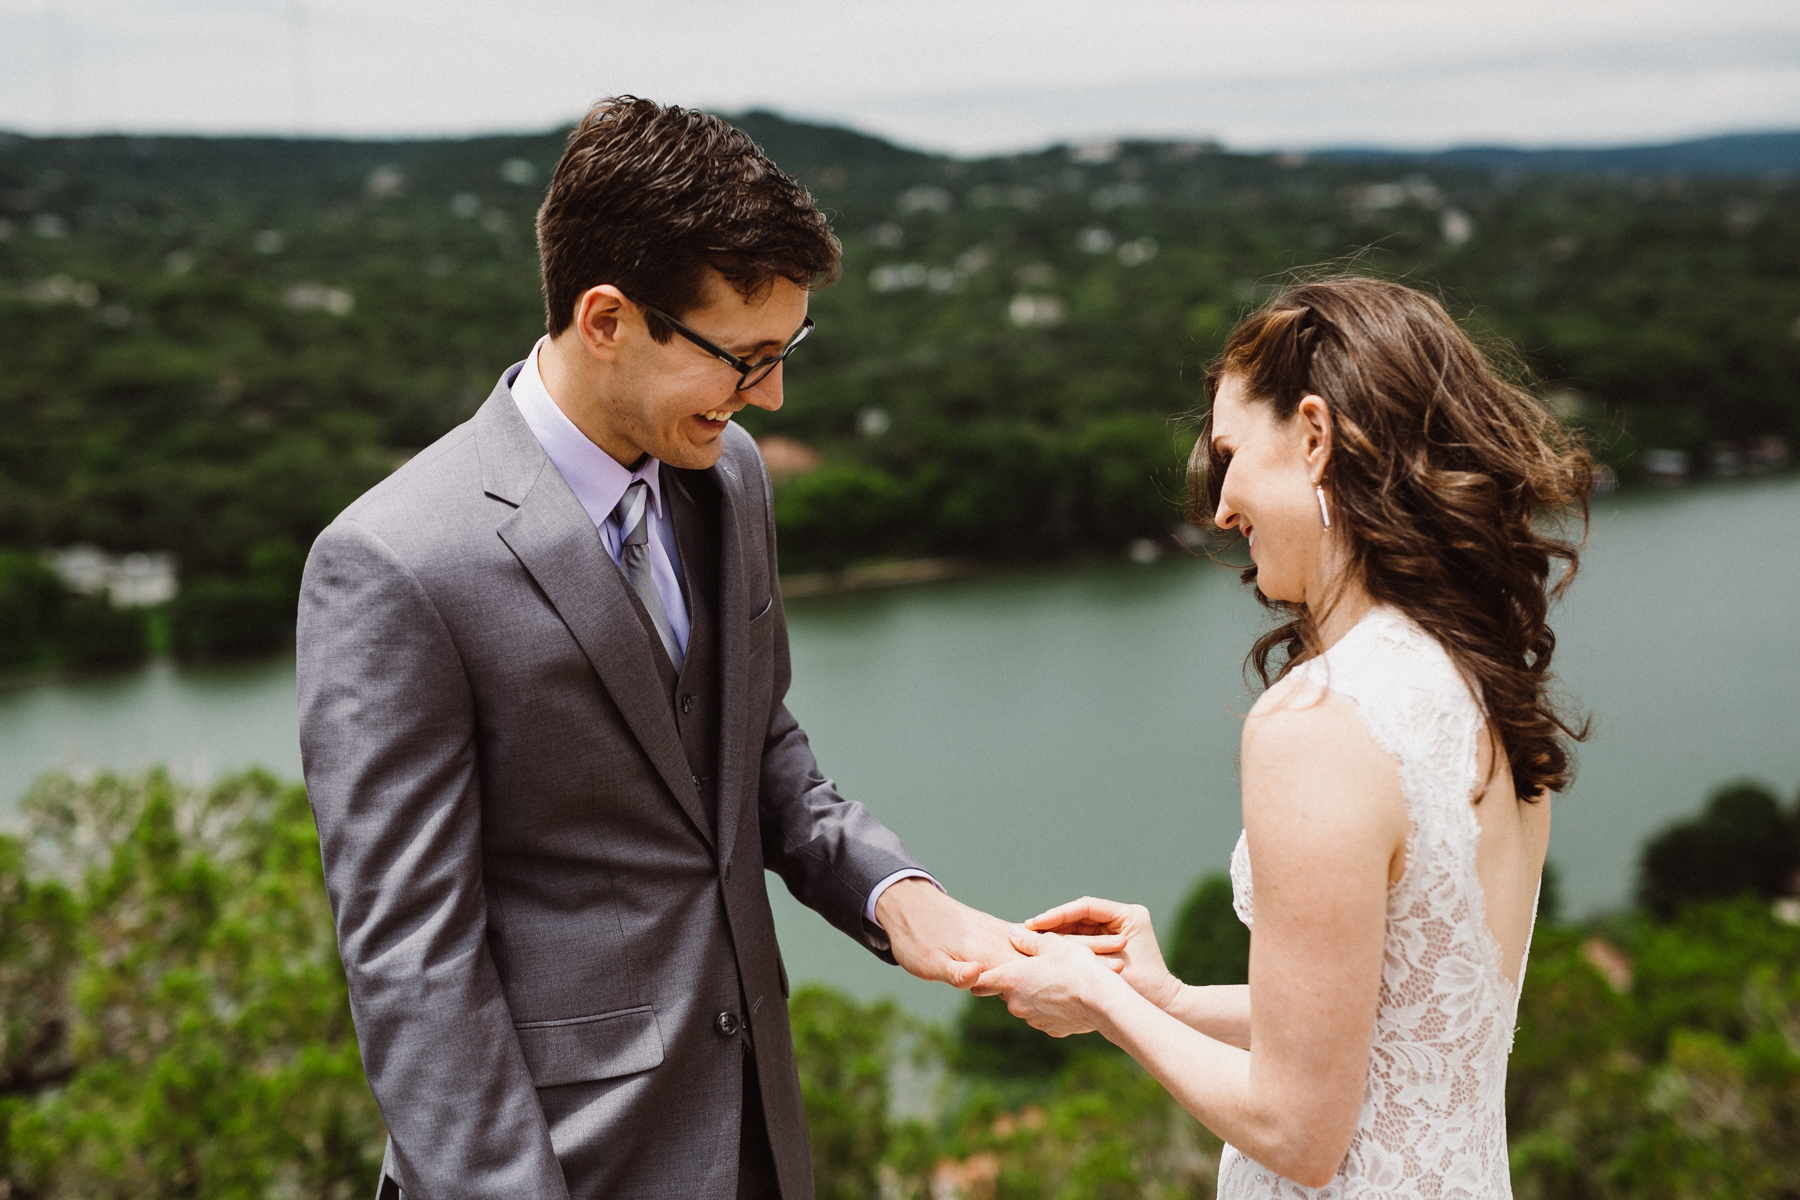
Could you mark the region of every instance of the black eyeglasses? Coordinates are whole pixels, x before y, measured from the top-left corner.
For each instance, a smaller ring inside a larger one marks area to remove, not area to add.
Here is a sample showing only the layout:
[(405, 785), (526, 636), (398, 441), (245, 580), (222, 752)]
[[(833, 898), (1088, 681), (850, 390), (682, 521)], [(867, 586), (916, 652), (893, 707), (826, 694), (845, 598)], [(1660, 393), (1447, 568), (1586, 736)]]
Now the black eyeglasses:
[(641, 309), (668, 324), (676, 332), (703, 350), (730, 366), (742, 376), (735, 390), (743, 391), (761, 382), (778, 366), (809, 336), (815, 325), (809, 316), (777, 355), (753, 363), (729, 352), (661, 310), (637, 301), (632, 301)]

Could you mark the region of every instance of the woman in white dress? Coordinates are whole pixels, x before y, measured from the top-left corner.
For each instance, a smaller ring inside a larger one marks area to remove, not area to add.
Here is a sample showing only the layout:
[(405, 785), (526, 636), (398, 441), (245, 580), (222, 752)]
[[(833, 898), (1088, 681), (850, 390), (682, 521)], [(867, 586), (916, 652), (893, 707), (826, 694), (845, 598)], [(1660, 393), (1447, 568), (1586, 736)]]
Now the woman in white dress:
[(1167, 972), (1144, 908), (1089, 898), (1062, 905), (1013, 932), (1026, 958), (983, 974), (976, 990), (1004, 995), (1012, 1012), (1057, 1037), (1097, 1029), (1128, 1052), (1224, 1141), (1219, 1197), (1508, 1197), (1505, 1072), (1549, 832), (1550, 796), (1569, 782), (1568, 742), (1583, 736), (1552, 700), (1547, 602), (1569, 583), (1577, 555), (1542, 519), (1568, 510), (1584, 521), (1594, 465), (1535, 398), (1506, 380), (1432, 298), (1392, 282), (1338, 277), (1293, 287), (1239, 325), (1207, 379), (1212, 406), (1190, 465), (1191, 517), (1246, 538), (1259, 598), (1285, 619), (1250, 652), (1267, 688), (1246, 718), (1241, 748), (1243, 834), (1230, 862), (1237, 910), (1253, 931), (1247, 987), (1187, 987)]

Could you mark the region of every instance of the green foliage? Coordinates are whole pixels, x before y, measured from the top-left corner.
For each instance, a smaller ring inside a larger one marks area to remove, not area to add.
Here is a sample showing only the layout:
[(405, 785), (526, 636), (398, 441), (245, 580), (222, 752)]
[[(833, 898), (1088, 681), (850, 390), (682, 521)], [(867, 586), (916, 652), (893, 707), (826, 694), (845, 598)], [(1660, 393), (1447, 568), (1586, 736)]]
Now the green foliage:
[[(0, 836), (0, 1194), (40, 1197), (351, 1196), (372, 1184), (383, 1130), (362, 1074), (319, 870), (317, 841), (302, 790), (253, 771), (200, 791), (153, 770), (140, 776), (44, 777), (27, 798), (28, 838)], [(1800, 928), (1760, 897), (1685, 904), (1668, 920), (1626, 914), (1586, 927), (1551, 922), (1546, 899), (1523, 991), (1508, 1081), (1508, 1120), (1515, 1193), (1526, 1198), (1759, 1198), (1800, 1195)], [(820, 1196), (829, 1200), (943, 1196), (1012, 1198), (1210, 1197), (1221, 1145), (1130, 1060), (1098, 1043), (1050, 1039), (1008, 1016), (999, 1000), (970, 1000), (944, 1044), (939, 1109), (931, 1121), (894, 1119), (889, 1084), (903, 1056), (933, 1044), (885, 1001), (864, 1004), (816, 985), (798, 990), (789, 1011)], [(1243, 960), (1225, 880), (1198, 880), (1178, 922), (1169, 960), (1195, 979), (1218, 979)]]
[(1195, 985), (1246, 984), (1251, 932), (1236, 915), (1230, 879), (1223, 874), (1209, 874), (1197, 882), (1180, 908), (1165, 957), (1171, 972), (1184, 982)]
[(799, 988), (790, 1002), (790, 1020), (812, 1151), (816, 1195), (823, 1200), (876, 1200), (881, 1194), (878, 1167), (889, 1147), (888, 1079), (901, 1019), (890, 1000), (862, 1005), (826, 987), (812, 985)]
[(146, 620), (141, 610), (116, 608), (103, 596), (82, 596), (67, 592), (53, 570), (35, 554), (0, 550), (0, 667), (37, 664), (64, 664), (77, 667), (129, 665), (143, 661), (148, 651)]
[(1000, 997), (969, 996), (962, 1001), (954, 1025), (951, 1058), (954, 1067), (968, 1076), (988, 1082), (1023, 1084), (1022, 1088), (1001, 1086), (1004, 1094), (1035, 1095), (1057, 1072), (1086, 1057), (1114, 1053), (1110, 1044), (1097, 1032), (1056, 1039), (1013, 1017)]
[(9, 882), (25, 861), (14, 844), (0, 865), (6, 908), (4, 955), (9, 1068), (17, 1045), (26, 1068), (5, 1112), (6, 1179), (16, 1195), (137, 1197), (359, 1194), (373, 1183), (384, 1134), (362, 1073), (319, 869), (317, 842), (303, 791), (253, 771), (197, 792), (156, 771), (139, 776), (45, 777), (26, 799), (36, 855), (51, 878), (37, 884)]
[(171, 606), (171, 638), (175, 651), (192, 658), (214, 658), (247, 655), (281, 648), (293, 636), (297, 599), (262, 581), (213, 578), (185, 587)]
[(1560, 922), (1563, 916), (1562, 877), (1561, 870), (1554, 861), (1547, 859), (1542, 868), (1535, 920), (1542, 926), (1549, 926)]
[[(824, 471), (782, 484), (779, 521), (785, 563), (815, 569), (893, 555), (948, 554), (1030, 559), (1086, 551), (1116, 553), (1130, 538), (1165, 536), (1177, 519), (1184, 442), (1165, 419), (1200, 406), (1199, 372), (1239, 315), (1293, 267), (1336, 262), (1443, 287), (1456, 309), (1519, 345), (1570, 415), (1628, 478), (1644, 447), (1686, 449), (1704, 463), (1714, 443), (1776, 434), (1800, 441), (1800, 345), (1788, 327), (1800, 303), (1800, 183), (1783, 176), (1552, 175), (1441, 160), (1428, 180), (1383, 160), (1226, 154), (1209, 147), (1132, 142), (1109, 162), (1080, 161), (1065, 148), (964, 162), (904, 150), (864, 136), (752, 112), (739, 120), (831, 213), (845, 248), (843, 281), (813, 299), (820, 332), (788, 366), (783, 409), (741, 415), (750, 432), (796, 436), (824, 453)], [(304, 547), (347, 502), (472, 411), (543, 328), (531, 219), (562, 136), (404, 142), (99, 137), (0, 139), (0, 322), (0, 541), (19, 550), (86, 541), (117, 551), (172, 550), (196, 599), (173, 617), (175, 646), (190, 655), (240, 652), (279, 643), (296, 580), (258, 567), (259, 546)]]
[(842, 568), (853, 561), (895, 547), (889, 531), (903, 525), (910, 518), (908, 498), (894, 478), (876, 468), (853, 463), (832, 464), (782, 484), (775, 492), (775, 516), (781, 532), (782, 559), (786, 566), (829, 570)]
[(1515, 1190), (1520, 1197), (1749, 1198), (1800, 1195), (1800, 1142), (1792, 1136), (1800, 1117), (1800, 929), (1772, 918), (1767, 903), (1741, 901), (1690, 906), (1674, 924), (1636, 922), (1619, 929), (1632, 976), (1627, 991), (1615, 991), (1594, 966), (1595, 938), (1567, 927), (1542, 932), (1535, 942), (1521, 1002), (1519, 1031), (1509, 1068), (1509, 1122)]
[(889, 1167), (889, 1195), (918, 1199), (948, 1195), (1014, 1200), (1165, 1200), (1212, 1197), (1221, 1143), (1184, 1111), (1156, 1081), (1123, 1055), (1081, 1056), (1062, 1071), (1040, 1099), (1016, 1108), (1001, 1106), (992, 1092), (977, 1091), (934, 1132), (915, 1127), (898, 1140)]
[(0, 550), (0, 665), (17, 665), (41, 660), (54, 655), (64, 602), (63, 587), (57, 576), (36, 554)]
[[(69, 976), (75, 954), (77, 912), (71, 893), (58, 882), (31, 879), (24, 844), (16, 838), (0, 834), (0, 1130), (9, 1126), (14, 1113), (33, 1095), (66, 1079), (72, 1068), (68, 1050)], [(4, 1140), (0, 1140), (0, 1180), (10, 1177), (5, 1168), (11, 1160)]]
[(59, 637), (65, 663), (76, 666), (115, 667), (141, 663), (147, 656), (146, 626), (141, 610), (116, 608), (104, 595), (66, 597), (61, 614)]
[(1660, 918), (1671, 919), (1684, 904), (1746, 895), (1771, 898), (1795, 891), (1800, 865), (1800, 833), (1793, 818), (1782, 812), (1778, 799), (1766, 788), (1748, 780), (1728, 785), (1714, 792), (1701, 816), (1671, 825), (1650, 840), (1642, 852), (1637, 894), (1638, 904)]

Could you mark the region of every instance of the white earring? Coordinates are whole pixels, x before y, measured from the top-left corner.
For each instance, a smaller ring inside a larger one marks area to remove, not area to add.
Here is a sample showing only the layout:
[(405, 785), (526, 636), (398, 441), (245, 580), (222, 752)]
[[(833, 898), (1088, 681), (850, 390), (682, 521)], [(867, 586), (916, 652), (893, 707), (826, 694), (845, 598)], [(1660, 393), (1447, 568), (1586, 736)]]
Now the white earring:
[(1331, 524), (1326, 499), (1321, 485), (1314, 488), (1316, 494), (1322, 526), (1326, 529), (1331, 529)]

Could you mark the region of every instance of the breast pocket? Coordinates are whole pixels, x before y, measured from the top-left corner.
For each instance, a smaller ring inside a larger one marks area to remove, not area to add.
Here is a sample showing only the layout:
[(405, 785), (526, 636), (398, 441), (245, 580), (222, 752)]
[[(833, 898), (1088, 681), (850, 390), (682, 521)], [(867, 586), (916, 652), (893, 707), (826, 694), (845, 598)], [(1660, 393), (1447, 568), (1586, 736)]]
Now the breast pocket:
[(750, 618), (750, 624), (753, 626), (758, 622), (767, 618), (773, 612), (773, 595), (764, 600), (759, 608), (755, 608)]
[(583, 1017), (520, 1024), (514, 1026), (531, 1078), (537, 1088), (612, 1078), (648, 1070), (661, 1064), (665, 1050), (653, 1006), (643, 1006)]

